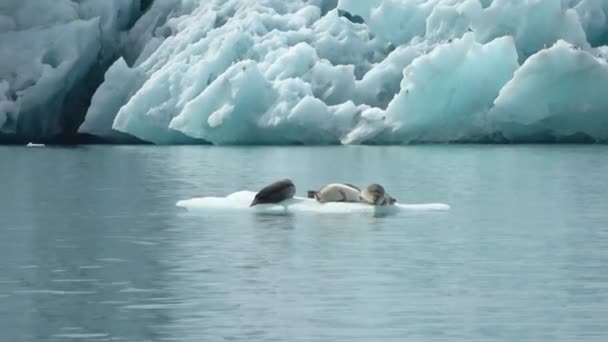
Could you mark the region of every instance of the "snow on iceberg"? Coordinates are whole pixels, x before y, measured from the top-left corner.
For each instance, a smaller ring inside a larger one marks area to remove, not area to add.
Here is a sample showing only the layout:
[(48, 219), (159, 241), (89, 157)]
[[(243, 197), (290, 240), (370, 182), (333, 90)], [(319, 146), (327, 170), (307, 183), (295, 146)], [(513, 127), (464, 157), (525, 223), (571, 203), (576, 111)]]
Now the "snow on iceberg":
[(249, 211), (255, 213), (273, 213), (280, 214), (302, 212), (325, 214), (373, 213), (397, 213), (401, 211), (445, 211), (450, 209), (449, 205), (441, 203), (411, 204), (404, 204), (400, 203), (390, 206), (373, 206), (361, 203), (342, 203), (336, 202), (324, 203), (320, 203), (315, 200), (296, 196), (279, 204), (266, 204), (249, 207), (256, 193), (249, 191), (239, 191), (224, 197), (204, 197), (178, 201), (175, 206), (181, 207), (193, 212), (210, 210), (216, 212), (219, 210), (230, 211)]

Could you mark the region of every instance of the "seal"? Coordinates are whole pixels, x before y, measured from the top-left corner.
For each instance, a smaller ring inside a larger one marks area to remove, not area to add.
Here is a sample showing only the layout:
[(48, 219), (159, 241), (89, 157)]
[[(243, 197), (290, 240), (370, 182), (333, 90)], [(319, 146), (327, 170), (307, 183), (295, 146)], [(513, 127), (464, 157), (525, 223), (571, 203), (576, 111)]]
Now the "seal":
[(259, 204), (274, 203), (278, 203), (291, 198), (295, 195), (296, 189), (294, 183), (289, 179), (284, 179), (273, 183), (261, 189), (255, 196), (249, 207)]
[(387, 194), (382, 186), (378, 184), (370, 184), (366, 189), (362, 191), (360, 197), (361, 201), (373, 205), (392, 205), (398, 201)]
[(355, 186), (351, 184), (345, 183), (332, 183), (324, 186), (318, 191), (308, 191), (308, 198), (313, 198), (322, 203), (329, 202), (360, 202), (360, 189)]

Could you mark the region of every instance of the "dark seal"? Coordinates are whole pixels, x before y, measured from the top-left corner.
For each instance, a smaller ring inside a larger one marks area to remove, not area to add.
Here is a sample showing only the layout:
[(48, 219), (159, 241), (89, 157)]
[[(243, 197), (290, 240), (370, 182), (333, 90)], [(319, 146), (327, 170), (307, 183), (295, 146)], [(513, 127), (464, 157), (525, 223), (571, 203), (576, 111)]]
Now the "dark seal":
[(294, 183), (289, 179), (284, 179), (273, 183), (265, 187), (258, 192), (254, 198), (250, 206), (253, 206), (259, 204), (274, 203), (278, 203), (291, 198), (295, 195), (296, 189)]

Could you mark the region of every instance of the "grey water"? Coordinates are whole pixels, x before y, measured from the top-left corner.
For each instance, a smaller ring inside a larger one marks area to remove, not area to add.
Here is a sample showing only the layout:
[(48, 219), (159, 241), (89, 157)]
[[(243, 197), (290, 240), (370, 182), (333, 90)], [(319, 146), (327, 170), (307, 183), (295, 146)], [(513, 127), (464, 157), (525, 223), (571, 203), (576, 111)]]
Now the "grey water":
[[(70, 148), (0, 147), (0, 333), (3, 341), (494, 341), (608, 341), (608, 146), (506, 146), (448, 145), (395, 147), (208, 147), (94, 146)], [(295, 213), (291, 215), (266, 215), (247, 212), (188, 212), (174, 205), (178, 200), (206, 196), (224, 196), (240, 190), (255, 190), (283, 176), (293, 179), (299, 196), (328, 182), (381, 183), (402, 203), (446, 202), (452, 208), (445, 212), (403, 212), (392, 215)]]

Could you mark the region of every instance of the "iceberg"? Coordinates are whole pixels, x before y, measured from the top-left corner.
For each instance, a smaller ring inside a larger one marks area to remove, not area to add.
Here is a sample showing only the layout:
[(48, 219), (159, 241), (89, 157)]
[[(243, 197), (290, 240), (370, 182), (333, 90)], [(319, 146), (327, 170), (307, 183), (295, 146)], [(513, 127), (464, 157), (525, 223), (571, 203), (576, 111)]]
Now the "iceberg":
[[(125, 69), (122, 61), (116, 61), (124, 72), (108, 74), (98, 93), (119, 89), (133, 96), (107, 95), (99, 94), (99, 98), (122, 98), (124, 103), (114, 101), (111, 105), (101, 101), (92, 103), (81, 131), (123, 132), (157, 144), (172, 143), (180, 133), (192, 138), (219, 144), (234, 143), (337, 143), (362, 108), (352, 104), (356, 77), (367, 72), (372, 64), (382, 60), (381, 48), (370, 41), (370, 34), (364, 27), (342, 19), (334, 9), (321, 17), (323, 1), (316, 1), (316, 6), (295, 1), (273, 2), (274, 8), (263, 2), (228, 1), (203, 3), (190, 14), (167, 20), (175, 34), (163, 40), (155, 51), (146, 58), (140, 58), (130, 70)], [(106, 120), (97, 120), (102, 111), (111, 117)], [(175, 11), (184, 12), (193, 10), (176, 6)], [(130, 82), (133, 74), (140, 75), (138, 82)], [(127, 91), (125, 83), (133, 83)]]
[(144, 141), (156, 144), (200, 143), (223, 144), (402, 144), (428, 142), (608, 141), (608, 114), (601, 90), (607, 88), (608, 0), (152, 0), (4, 0), (0, 6), (0, 136), (13, 135), (30, 139), (70, 132), (96, 136), (115, 142)]
[(5, 123), (10, 122), (14, 123), (16, 122), (15, 118), (17, 110), (16, 104), (9, 98), (10, 95), (8, 94), (9, 88), (9, 83), (3, 79), (0, 83), (0, 133), (4, 129), (10, 129), (10, 125), (5, 126)]
[(436, 142), (465, 140), (472, 136), (481, 136), (484, 131), (483, 114), (490, 109), (501, 88), (509, 81), (518, 66), (517, 53), (513, 39), (508, 36), (496, 39), (484, 45), (476, 42), (473, 33), (468, 33), (461, 39), (455, 39), (452, 43), (439, 45), (431, 52), (416, 59), (404, 69), (405, 76), (401, 84), (399, 92), (385, 111), (378, 110), (364, 113), (365, 119), (342, 140), (346, 144), (373, 140), (385, 143), (394, 143), (427, 141)]
[(608, 64), (605, 57), (599, 57), (563, 41), (559, 41), (552, 47), (536, 54), (530, 58), (515, 72), (514, 76), (501, 90), (488, 115), (496, 130), (509, 140), (521, 141), (536, 140), (540, 138), (551, 137), (556, 140), (569, 140), (573, 137), (582, 136), (593, 140), (608, 141), (608, 97), (604, 94), (608, 83)]
[(406, 211), (416, 211), (420, 212), (429, 211), (445, 211), (450, 209), (449, 205), (441, 203), (405, 204), (399, 203), (389, 206), (374, 206), (362, 203), (344, 203), (336, 202), (320, 203), (314, 199), (310, 199), (297, 196), (278, 204), (269, 204), (257, 205), (253, 207), (249, 206), (256, 193), (251, 191), (239, 191), (224, 197), (201, 197), (178, 201), (175, 206), (184, 208), (191, 212), (220, 211), (243, 211), (255, 213), (281, 214), (300, 213), (337, 214), (362, 213), (378, 213), (383, 214), (396, 213)]
[(608, 44), (608, 31), (606, 28), (608, 25), (608, 1), (602, 0), (571, 0), (570, 4), (576, 11), (580, 19), (588, 41), (593, 46), (602, 46)]
[(129, 28), (137, 17), (140, 9), (138, 0), (3, 0), (0, 6), (0, 137), (14, 137), (18, 139), (47, 139), (67, 132), (75, 132), (83, 117), (91, 97), (101, 79), (98, 68), (113, 61), (121, 48), (119, 41), (120, 32)]
[(476, 19), (472, 20), (471, 28), (481, 42), (486, 42), (506, 34), (512, 36), (516, 42), (519, 54), (522, 61), (544, 48), (553, 44), (559, 40), (564, 40), (583, 48), (590, 48), (586, 39), (586, 35), (577, 12), (573, 9), (565, 7), (560, 1), (542, 0), (529, 1), (515, 0), (494, 0)]
[(36, 27), (25, 30), (0, 33), (0, 77), (4, 86), (4, 92), (0, 114), (2, 124), (0, 131), (6, 135), (20, 135), (30, 139), (53, 136), (62, 132), (65, 118), (63, 116), (64, 106), (71, 90), (84, 79), (88, 71), (95, 62), (100, 49), (99, 38), (99, 19), (76, 20), (46, 28)]
[[(105, 82), (100, 86), (91, 99), (91, 103), (85, 120), (78, 129), (80, 133), (92, 135), (116, 142), (127, 142), (130, 140), (129, 136), (120, 132), (112, 130), (111, 127), (115, 117), (106, 113), (118, 112), (123, 104), (127, 102), (136, 86), (143, 76), (138, 74), (136, 70), (130, 69), (122, 57), (109, 68), (105, 74)], [(120, 80), (116, 82), (112, 82), (113, 79)]]

